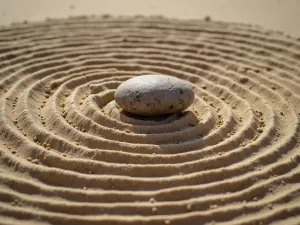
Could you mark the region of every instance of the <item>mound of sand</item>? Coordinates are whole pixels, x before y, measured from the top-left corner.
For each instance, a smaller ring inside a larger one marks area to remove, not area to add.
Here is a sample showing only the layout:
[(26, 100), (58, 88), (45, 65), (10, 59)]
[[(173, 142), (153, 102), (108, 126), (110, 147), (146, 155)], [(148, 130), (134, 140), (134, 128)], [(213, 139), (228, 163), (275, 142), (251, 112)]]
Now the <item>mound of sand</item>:
[[(247, 25), (195, 20), (184, 21), (157, 17), (106, 17), (80, 17), (64, 20), (50, 20), (40, 23), (18, 24), (0, 29), (0, 218), (0, 224), (68, 224), (72, 225), (107, 224), (265, 224), (271, 223), (300, 224), (300, 149), (299, 145), (300, 93), (300, 42), (278, 33)], [(172, 75), (190, 82), (193, 86), (196, 96), (194, 104), (182, 113), (149, 119), (122, 113), (113, 100), (114, 91), (120, 83), (134, 76), (151, 73)]]

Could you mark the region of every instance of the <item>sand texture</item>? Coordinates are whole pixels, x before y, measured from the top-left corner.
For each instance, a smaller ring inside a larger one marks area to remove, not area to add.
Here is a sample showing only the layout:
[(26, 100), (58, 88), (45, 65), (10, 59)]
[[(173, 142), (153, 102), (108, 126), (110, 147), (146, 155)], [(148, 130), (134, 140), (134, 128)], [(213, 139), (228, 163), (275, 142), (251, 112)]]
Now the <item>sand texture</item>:
[[(286, 224), (293, 225), (300, 224), (300, 149), (299, 145), (300, 93), (300, 41), (276, 32), (266, 30), (260, 27), (241, 24), (216, 22), (205, 20), (178, 20), (159, 17), (114, 17), (104, 16), (49, 20), (42, 22), (18, 24), (0, 28), (0, 224), (50, 224), (61, 225), (122, 224), (175, 224), (179, 225), (220, 224)], [(181, 113), (149, 119), (122, 113), (113, 100), (114, 92), (120, 83), (134, 76), (151, 73), (172, 75), (190, 82), (195, 91), (195, 101), (188, 109)]]

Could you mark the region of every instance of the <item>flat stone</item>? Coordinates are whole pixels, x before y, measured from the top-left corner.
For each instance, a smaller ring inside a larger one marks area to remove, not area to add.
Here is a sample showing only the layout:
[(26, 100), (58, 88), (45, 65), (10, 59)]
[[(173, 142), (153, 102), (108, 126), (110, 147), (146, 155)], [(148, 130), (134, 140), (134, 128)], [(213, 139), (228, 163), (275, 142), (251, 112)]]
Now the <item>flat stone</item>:
[(164, 75), (142, 75), (130, 79), (122, 83), (117, 89), (115, 93), (115, 101), (123, 110), (134, 114), (150, 116), (156, 115), (160, 115), (172, 113), (179, 112), (189, 107), (193, 103), (194, 99), (194, 93), (191, 85), (187, 82), (178, 78), (170, 76)]

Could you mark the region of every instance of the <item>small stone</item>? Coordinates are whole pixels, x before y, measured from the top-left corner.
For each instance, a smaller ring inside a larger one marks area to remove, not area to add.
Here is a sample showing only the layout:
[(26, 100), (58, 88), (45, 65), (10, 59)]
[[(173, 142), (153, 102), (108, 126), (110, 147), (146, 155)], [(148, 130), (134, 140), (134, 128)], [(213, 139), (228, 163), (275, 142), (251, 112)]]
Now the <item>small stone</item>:
[(172, 113), (179, 112), (189, 107), (193, 103), (194, 99), (194, 93), (191, 85), (185, 81), (172, 76), (162, 75), (142, 75), (130, 79), (121, 84), (117, 89), (115, 93), (115, 101), (123, 110), (134, 114), (150, 116), (167, 114)]
[(211, 17), (209, 16), (205, 16), (204, 19), (204, 21), (209, 22), (211, 21)]
[(33, 159), (31, 162), (35, 164), (38, 164), (39, 163), (38, 159)]
[(27, 161), (30, 161), (31, 163), (32, 159), (31, 157), (27, 157)]
[(70, 91), (66, 91), (64, 94), (66, 98), (67, 97), (70, 95)]
[(240, 83), (244, 84), (248, 82), (248, 78), (247, 77), (243, 77), (241, 78), (240, 79)]
[(192, 203), (188, 203), (186, 206), (187, 210), (190, 211), (191, 211), (192, 207)]
[(149, 200), (151, 203), (155, 203), (155, 199), (154, 198), (150, 198)]
[(210, 205), (210, 209), (217, 209), (218, 207), (218, 205)]
[(50, 89), (46, 89), (45, 92), (46, 94), (50, 95), (51, 91), (50, 93)]

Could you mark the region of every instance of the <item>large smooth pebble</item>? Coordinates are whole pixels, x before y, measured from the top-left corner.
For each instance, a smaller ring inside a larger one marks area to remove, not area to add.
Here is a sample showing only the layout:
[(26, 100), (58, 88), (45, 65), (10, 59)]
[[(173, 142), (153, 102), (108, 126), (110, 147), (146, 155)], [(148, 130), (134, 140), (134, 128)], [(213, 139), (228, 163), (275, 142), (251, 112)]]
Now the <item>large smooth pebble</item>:
[(175, 77), (164, 75), (142, 75), (130, 79), (121, 84), (116, 90), (115, 95), (115, 100), (118, 105), (124, 110), (134, 114), (151, 116), (152, 115), (159, 115), (172, 113), (179, 112), (189, 107), (193, 103), (194, 99), (194, 93), (192, 88), (190, 84), (185, 81)]

